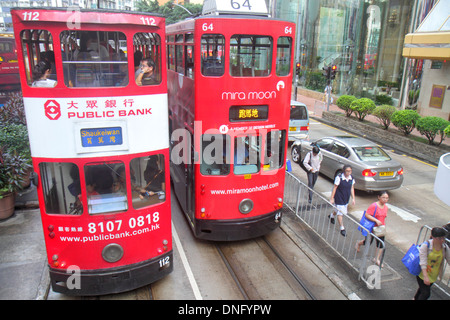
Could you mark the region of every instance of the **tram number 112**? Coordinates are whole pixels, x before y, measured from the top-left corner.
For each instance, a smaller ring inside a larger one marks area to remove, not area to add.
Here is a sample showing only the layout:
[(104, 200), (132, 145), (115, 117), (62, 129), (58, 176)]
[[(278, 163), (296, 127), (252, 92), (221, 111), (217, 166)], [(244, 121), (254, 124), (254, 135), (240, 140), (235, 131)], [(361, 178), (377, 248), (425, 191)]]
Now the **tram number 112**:
[(38, 21), (39, 19), (39, 12), (24, 12), (23, 15), (23, 19), (26, 21)]
[(166, 257), (165, 257), (159, 260), (159, 267), (161, 268), (170, 264), (170, 257), (168, 256)]

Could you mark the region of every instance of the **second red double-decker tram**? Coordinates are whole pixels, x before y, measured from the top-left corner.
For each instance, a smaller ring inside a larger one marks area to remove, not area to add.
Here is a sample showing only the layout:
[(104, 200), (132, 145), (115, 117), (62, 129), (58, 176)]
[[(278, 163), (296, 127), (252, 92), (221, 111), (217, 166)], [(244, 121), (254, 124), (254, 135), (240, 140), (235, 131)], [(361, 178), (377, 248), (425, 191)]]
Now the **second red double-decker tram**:
[(161, 278), (173, 270), (170, 202), (167, 88), (165, 64), (165, 18), (149, 14), (107, 11), (26, 8), (11, 10), (17, 44), (21, 80), (33, 163), (38, 179), (38, 194), (53, 291), (74, 295), (94, 295), (121, 292), (148, 284)]
[(183, 210), (190, 221), (196, 237), (213, 240), (234, 240), (250, 238), (265, 234), (279, 226), (283, 201), (287, 131), (289, 119), (295, 24), (263, 17), (235, 15), (203, 16), (168, 26), (167, 31), (169, 112), (172, 150), (171, 155), (171, 173), (175, 192)]

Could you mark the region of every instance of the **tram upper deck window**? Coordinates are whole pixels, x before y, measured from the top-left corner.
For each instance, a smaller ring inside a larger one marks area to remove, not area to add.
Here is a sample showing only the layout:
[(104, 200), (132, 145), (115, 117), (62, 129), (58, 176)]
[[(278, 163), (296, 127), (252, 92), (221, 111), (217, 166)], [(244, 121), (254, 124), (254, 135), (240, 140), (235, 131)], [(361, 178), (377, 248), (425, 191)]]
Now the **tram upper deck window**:
[(203, 76), (223, 76), (225, 67), (224, 50), (225, 39), (223, 35), (214, 35), (208, 34), (202, 36), (201, 41), (201, 68)]
[(285, 76), (289, 75), (291, 65), (292, 39), (291, 37), (280, 37), (277, 42), (277, 48), (276, 71), (277, 76)]
[(39, 164), (40, 178), (42, 182), (45, 208), (46, 214), (62, 214), (81, 215), (83, 212), (79, 169), (74, 163), (54, 162), (43, 162)]
[(142, 208), (151, 205), (163, 202), (165, 201), (165, 193), (166, 189), (165, 180), (164, 155), (152, 155), (133, 159), (130, 163), (130, 171), (132, 175), (132, 179), (131, 183), (132, 189), (132, 204), (134, 209)]
[(140, 59), (138, 68), (135, 69), (135, 82), (140, 86), (157, 85), (161, 83), (161, 72), (162, 68), (161, 61), (161, 39), (159, 35), (155, 33), (136, 33), (133, 38), (135, 66), (137, 65), (137, 60)]
[(129, 83), (127, 53), (123, 51), (123, 41), (126, 41), (126, 36), (121, 32), (91, 31), (79, 31), (67, 30), (60, 33), (61, 48), (63, 65), (64, 79), (66, 86), (71, 87), (102, 87), (125, 86)]
[(268, 36), (238, 35), (231, 36), (230, 45), (230, 72), (231, 76), (240, 77), (260, 77), (269, 76), (271, 72), (272, 50), (272, 38)]
[(229, 135), (215, 134), (204, 134), (202, 137), (202, 161), (200, 166), (200, 170), (201, 174), (206, 175), (228, 175), (230, 171), (230, 159), (230, 150), (231, 140)]
[(28, 85), (35, 87), (44, 87), (51, 88), (57, 85), (54, 50), (53, 45), (53, 38), (50, 32), (46, 30), (36, 30), (24, 30), (21, 34), (21, 39), (26, 77)]

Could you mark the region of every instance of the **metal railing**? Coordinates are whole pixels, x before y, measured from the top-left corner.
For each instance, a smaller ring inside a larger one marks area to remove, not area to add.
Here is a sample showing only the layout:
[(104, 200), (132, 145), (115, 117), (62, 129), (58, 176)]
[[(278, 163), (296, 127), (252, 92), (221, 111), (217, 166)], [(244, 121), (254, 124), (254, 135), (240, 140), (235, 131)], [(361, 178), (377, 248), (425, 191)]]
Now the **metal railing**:
[[(313, 230), (337, 253), (353, 268), (359, 273), (359, 279), (363, 280), (369, 288), (373, 288), (375, 285), (378, 290), (381, 284), (381, 267), (383, 263), (385, 243), (371, 233), (367, 237), (365, 245), (360, 247), (360, 252), (357, 252), (356, 247), (357, 241), (365, 239), (358, 227), (367, 230), (348, 215), (343, 215), (343, 222), (346, 232), (346, 237), (341, 235), (338, 221), (335, 216), (335, 224), (331, 223), (329, 216), (333, 211), (337, 211), (336, 207), (332, 204), (320, 194), (310, 188), (291, 173), (286, 172), (284, 200), (284, 205), (298, 217), (302, 221)], [(378, 265), (375, 262), (379, 253), (378, 250), (383, 250), (380, 254), (380, 261)], [(372, 277), (377, 272), (380, 278)], [(380, 248), (376, 248), (377, 242)], [(310, 193), (312, 197), (310, 201)]]
[[(434, 285), (445, 293), (450, 296), (450, 267), (444, 256), (443, 260), (444, 266), (443, 264), (443, 269), (441, 274), (442, 276), (438, 278)], [(421, 244), (430, 239), (432, 227), (425, 225), (421, 227), (417, 240), (416, 245)], [(450, 240), (446, 238), (447, 249), (448, 251), (450, 247)]]

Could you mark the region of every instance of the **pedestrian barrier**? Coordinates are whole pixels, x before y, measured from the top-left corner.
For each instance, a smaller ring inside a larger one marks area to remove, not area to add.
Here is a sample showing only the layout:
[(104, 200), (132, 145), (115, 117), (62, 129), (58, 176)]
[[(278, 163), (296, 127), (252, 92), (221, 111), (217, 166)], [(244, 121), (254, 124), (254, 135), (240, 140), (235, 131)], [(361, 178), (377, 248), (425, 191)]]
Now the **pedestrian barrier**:
[[(443, 269), (441, 275), (435, 283), (434, 286), (438, 288), (448, 295), (450, 296), (450, 268), (448, 263), (444, 258), (444, 262)], [(432, 227), (428, 226), (429, 225), (425, 225), (421, 227), (417, 240), (416, 245), (421, 244), (430, 239)], [(448, 248), (450, 248), (450, 240), (446, 238), (446, 243)]]
[[(286, 172), (284, 201), (284, 205), (302, 221), (313, 230), (337, 253), (353, 268), (359, 273), (359, 279), (364, 281), (369, 288), (381, 288), (381, 266), (383, 263), (385, 243), (372, 233), (368, 234), (366, 244), (360, 247), (359, 253), (356, 248), (357, 241), (364, 239), (358, 227), (368, 230), (364, 228), (356, 221), (348, 215), (343, 215), (343, 224), (347, 233), (345, 237), (341, 235), (338, 221), (335, 218), (335, 224), (331, 223), (329, 216), (333, 211), (337, 211), (335, 206), (317, 192), (311, 189), (291, 173)], [(379, 264), (374, 263), (377, 261), (378, 250), (382, 250)], [(312, 197), (309, 201), (309, 193), (312, 192)], [(376, 248), (377, 241), (379, 243), (380, 249)]]

